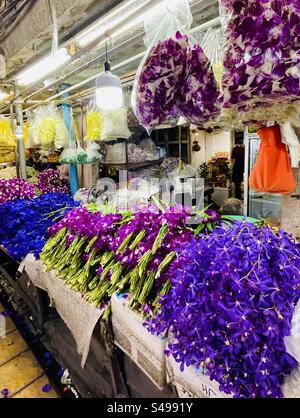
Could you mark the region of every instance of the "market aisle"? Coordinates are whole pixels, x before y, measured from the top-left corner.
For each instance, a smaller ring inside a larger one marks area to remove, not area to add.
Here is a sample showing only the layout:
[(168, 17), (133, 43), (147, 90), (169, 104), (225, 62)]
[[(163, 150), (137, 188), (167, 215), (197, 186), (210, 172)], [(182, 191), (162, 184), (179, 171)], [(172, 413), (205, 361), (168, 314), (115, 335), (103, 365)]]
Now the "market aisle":
[[(57, 398), (58, 396), (49, 384), (48, 378), (44, 375), (43, 371), (13, 322), (10, 317), (5, 317), (6, 325), (6, 336), (0, 339), (0, 397), (8, 393), (8, 397), (21, 398)], [(5, 311), (4, 307), (0, 304), (0, 312)]]

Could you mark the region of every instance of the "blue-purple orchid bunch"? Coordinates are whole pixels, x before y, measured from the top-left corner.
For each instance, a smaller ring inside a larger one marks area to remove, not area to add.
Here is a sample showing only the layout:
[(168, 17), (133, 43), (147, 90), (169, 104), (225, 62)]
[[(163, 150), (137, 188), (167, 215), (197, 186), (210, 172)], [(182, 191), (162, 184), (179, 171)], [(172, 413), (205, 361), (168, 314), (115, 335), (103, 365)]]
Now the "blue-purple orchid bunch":
[(294, 308), (300, 296), (300, 244), (295, 242), (291, 236), (280, 230), (275, 232), (269, 227), (258, 228), (254, 225), (246, 222), (239, 222), (230, 227), (225, 225), (217, 227), (210, 235), (201, 236), (189, 242), (172, 265), (170, 293), (160, 298), (161, 312), (145, 324), (150, 332), (161, 334), (169, 333), (171, 340), (167, 351), (181, 366), (181, 371), (186, 366), (204, 367), (210, 378), (219, 382), (220, 390), (235, 397), (283, 397), (281, 387), (285, 375), (298, 365), (296, 360), (286, 352), (284, 337), (289, 335)]
[(38, 258), (43, 247), (49, 238), (48, 229), (66, 214), (65, 212), (80, 204), (75, 202), (72, 197), (62, 193), (48, 193), (35, 198), (17, 199), (0, 205), (0, 216), (1, 220), (0, 233), (0, 244), (5, 247), (8, 252), (15, 260), (20, 261), (29, 253), (33, 253)]

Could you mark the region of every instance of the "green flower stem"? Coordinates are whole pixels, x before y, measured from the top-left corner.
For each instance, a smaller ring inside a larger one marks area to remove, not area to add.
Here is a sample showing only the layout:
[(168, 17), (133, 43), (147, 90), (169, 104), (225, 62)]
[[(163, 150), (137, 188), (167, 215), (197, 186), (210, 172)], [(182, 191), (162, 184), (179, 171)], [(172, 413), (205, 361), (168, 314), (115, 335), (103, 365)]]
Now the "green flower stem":
[(151, 271), (146, 280), (143, 287), (141, 292), (137, 299), (138, 301), (141, 305), (144, 304), (153, 287), (155, 280), (155, 272), (153, 271)]
[(96, 288), (99, 281), (99, 277), (96, 275), (90, 282), (88, 285), (88, 289), (90, 290), (94, 290)]
[(102, 256), (97, 256), (93, 262), (92, 262), (91, 266), (94, 267), (96, 265), (100, 264), (100, 262), (102, 258)]
[(121, 263), (119, 262), (115, 263), (112, 268), (111, 284), (113, 285), (117, 284), (120, 279), (122, 273), (123, 267)]
[(85, 250), (85, 253), (88, 253), (94, 244), (98, 239), (99, 238), (98, 235), (94, 237), (89, 243)]
[(117, 285), (116, 290), (118, 293), (123, 292), (123, 291), (126, 286), (130, 281), (131, 280), (132, 272), (130, 272), (126, 274)]
[(102, 321), (103, 320), (107, 322), (109, 319), (111, 315), (111, 304), (110, 302), (108, 306), (103, 313), (102, 317)]
[(148, 250), (144, 255), (139, 261), (137, 266), (138, 270), (138, 274), (139, 278), (143, 278), (142, 277), (147, 268), (147, 266), (153, 255), (152, 250)]
[(176, 252), (172, 251), (173, 252), (170, 252), (160, 264), (157, 269), (157, 271), (155, 277), (155, 278), (159, 278), (162, 272), (172, 261), (176, 256)]
[(129, 301), (129, 306), (132, 307), (136, 304), (138, 297), (142, 290), (143, 285), (143, 281), (141, 280), (140, 279), (134, 289), (132, 289), (132, 295)]
[(127, 248), (130, 241), (133, 235), (133, 232), (128, 235), (127, 236), (117, 250), (116, 253), (117, 254), (121, 253)]
[(158, 249), (161, 245), (165, 237), (169, 231), (169, 229), (167, 225), (164, 225), (160, 230), (156, 238), (152, 248), (153, 255), (155, 254)]
[(134, 250), (145, 236), (146, 235), (146, 231), (144, 230), (142, 230), (135, 238), (129, 247), (130, 250)]

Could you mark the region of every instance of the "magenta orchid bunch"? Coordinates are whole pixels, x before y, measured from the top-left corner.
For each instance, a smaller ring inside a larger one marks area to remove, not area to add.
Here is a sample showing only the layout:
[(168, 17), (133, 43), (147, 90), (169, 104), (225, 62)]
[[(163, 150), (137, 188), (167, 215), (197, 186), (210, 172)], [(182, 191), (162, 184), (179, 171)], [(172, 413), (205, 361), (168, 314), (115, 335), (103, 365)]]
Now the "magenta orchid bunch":
[(36, 196), (35, 190), (35, 186), (22, 179), (18, 178), (7, 179), (0, 179), (0, 203), (2, 204), (12, 200), (21, 199), (30, 199)]
[(60, 178), (60, 174), (59, 171), (52, 169), (48, 169), (43, 171), (38, 175), (38, 184), (37, 186), (41, 193), (62, 193), (69, 194), (69, 183), (68, 179), (62, 178)]

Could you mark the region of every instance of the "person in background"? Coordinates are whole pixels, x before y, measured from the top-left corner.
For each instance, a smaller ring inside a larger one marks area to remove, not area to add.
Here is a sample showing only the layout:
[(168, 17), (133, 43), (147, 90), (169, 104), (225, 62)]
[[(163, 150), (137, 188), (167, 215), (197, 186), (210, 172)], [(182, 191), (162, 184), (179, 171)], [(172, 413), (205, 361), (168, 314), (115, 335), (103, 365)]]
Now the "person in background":
[(220, 214), (223, 215), (243, 216), (243, 203), (241, 200), (234, 198), (229, 198), (224, 201), (223, 205), (220, 209)]
[(245, 157), (245, 148), (243, 143), (243, 139), (242, 137), (238, 137), (237, 139), (236, 137), (236, 144), (232, 150), (231, 156), (232, 164), (232, 182), (234, 183), (235, 187), (235, 197), (238, 199), (242, 199), (242, 190), (241, 185), (243, 181), (244, 177)]

